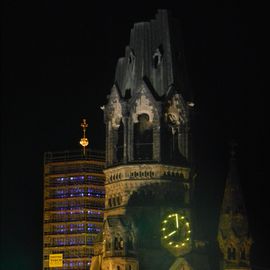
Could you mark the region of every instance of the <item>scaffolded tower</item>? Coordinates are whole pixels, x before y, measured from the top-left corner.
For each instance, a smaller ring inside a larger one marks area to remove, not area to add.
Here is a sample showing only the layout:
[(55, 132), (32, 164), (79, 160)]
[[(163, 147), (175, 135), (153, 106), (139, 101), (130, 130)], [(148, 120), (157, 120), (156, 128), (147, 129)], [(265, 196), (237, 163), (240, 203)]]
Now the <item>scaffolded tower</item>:
[(104, 165), (104, 152), (99, 152), (89, 151), (89, 148), (72, 152), (49, 152), (45, 153), (44, 162), (44, 206), (43, 229), (43, 270), (49, 270), (49, 254), (63, 254), (63, 267), (54, 269), (58, 269), (65, 270), (70, 269), (85, 270), (90, 268), (91, 260), (93, 253), (93, 241), (98, 233), (102, 230), (104, 203), (105, 194), (103, 169)]

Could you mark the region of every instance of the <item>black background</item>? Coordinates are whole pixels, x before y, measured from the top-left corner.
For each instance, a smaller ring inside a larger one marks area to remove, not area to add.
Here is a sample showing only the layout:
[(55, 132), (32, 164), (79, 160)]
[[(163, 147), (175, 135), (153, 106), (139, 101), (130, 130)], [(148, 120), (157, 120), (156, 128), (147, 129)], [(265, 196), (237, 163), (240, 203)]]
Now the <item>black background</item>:
[(82, 117), (90, 123), (87, 132), (91, 148), (104, 150), (104, 134), (103, 113), (99, 107), (105, 104), (114, 80), (115, 65), (118, 58), (124, 55), (124, 48), (129, 42), (129, 33), (134, 23), (153, 19), (158, 8), (166, 8), (171, 10), (173, 15), (181, 21), (189, 78), (191, 82), (195, 104), (193, 119), (193, 136), (195, 160), (198, 173), (196, 194), (199, 212), (206, 235), (209, 239), (216, 234), (217, 219), (228, 165), (230, 139), (234, 139), (238, 142), (237, 153), (239, 173), (248, 212), (250, 227), (254, 242), (251, 259), (253, 265), (264, 267), (255, 269), (267, 269), (270, 265), (268, 258), (269, 248), (269, 195), (265, 167), (265, 153), (266, 99), (265, 92), (266, 48), (265, 43), (268, 31), (266, 24), (266, 6), (262, 6), (260, 2), (215, 1), (180, 1), (160, 3), (153, 1), (138, 2), (66, 1), (5, 1), (2, 11), (1, 74), (1, 222), (1, 269), (6, 270), (42, 269), (42, 221), (43, 153), (49, 151), (61, 151), (79, 148), (79, 141), (82, 134), (80, 126)]

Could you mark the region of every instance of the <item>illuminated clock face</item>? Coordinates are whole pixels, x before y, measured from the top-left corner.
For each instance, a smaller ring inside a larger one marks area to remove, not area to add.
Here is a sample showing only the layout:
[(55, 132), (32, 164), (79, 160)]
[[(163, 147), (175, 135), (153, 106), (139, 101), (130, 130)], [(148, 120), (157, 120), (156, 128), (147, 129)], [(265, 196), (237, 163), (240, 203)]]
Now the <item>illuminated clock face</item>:
[(164, 246), (170, 250), (173, 254), (177, 256), (182, 255), (190, 251), (191, 245), (191, 230), (190, 223), (186, 217), (182, 214), (178, 213), (172, 213), (174, 214), (170, 214), (162, 221), (161, 226), (161, 232), (162, 242)]

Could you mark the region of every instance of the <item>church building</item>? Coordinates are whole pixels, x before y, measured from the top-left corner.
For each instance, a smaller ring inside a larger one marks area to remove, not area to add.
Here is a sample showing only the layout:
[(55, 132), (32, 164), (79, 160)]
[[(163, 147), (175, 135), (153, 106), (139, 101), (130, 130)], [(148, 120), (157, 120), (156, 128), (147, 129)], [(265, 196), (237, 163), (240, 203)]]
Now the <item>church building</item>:
[[(155, 18), (148, 22), (135, 23), (130, 35), (130, 43), (125, 49), (125, 55), (117, 61), (114, 83), (106, 104), (103, 108), (106, 134), (105, 188), (105, 203), (103, 231), (97, 238), (90, 270), (210, 270), (208, 242), (198, 239), (199, 222), (194, 211), (194, 186), (196, 174), (192, 165), (191, 114), (194, 106), (187, 79), (183, 44), (179, 25), (166, 10), (158, 10)], [(217, 240), (220, 251), (220, 270), (249, 270), (249, 256), (251, 244), (243, 202), (234, 173), (235, 169), (233, 163), (227, 181), (221, 212)]]

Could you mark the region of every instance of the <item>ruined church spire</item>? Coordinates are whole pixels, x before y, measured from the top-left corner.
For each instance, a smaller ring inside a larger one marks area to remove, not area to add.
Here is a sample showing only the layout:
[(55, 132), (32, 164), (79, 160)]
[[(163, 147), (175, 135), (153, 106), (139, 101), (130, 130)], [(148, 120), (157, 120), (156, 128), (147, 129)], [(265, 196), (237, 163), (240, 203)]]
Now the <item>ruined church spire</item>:
[(144, 80), (157, 96), (162, 96), (168, 91), (169, 87), (173, 85), (183, 94), (183, 92), (187, 91), (184, 79), (185, 79), (185, 69), (183, 47), (180, 30), (181, 29), (176, 21), (172, 19), (170, 13), (166, 10), (159, 10), (155, 18), (149, 22), (143, 22), (135, 23), (130, 34), (130, 42), (125, 51), (125, 56), (119, 59), (117, 64), (115, 76), (115, 82), (124, 97), (129, 92), (132, 96), (136, 91)]

